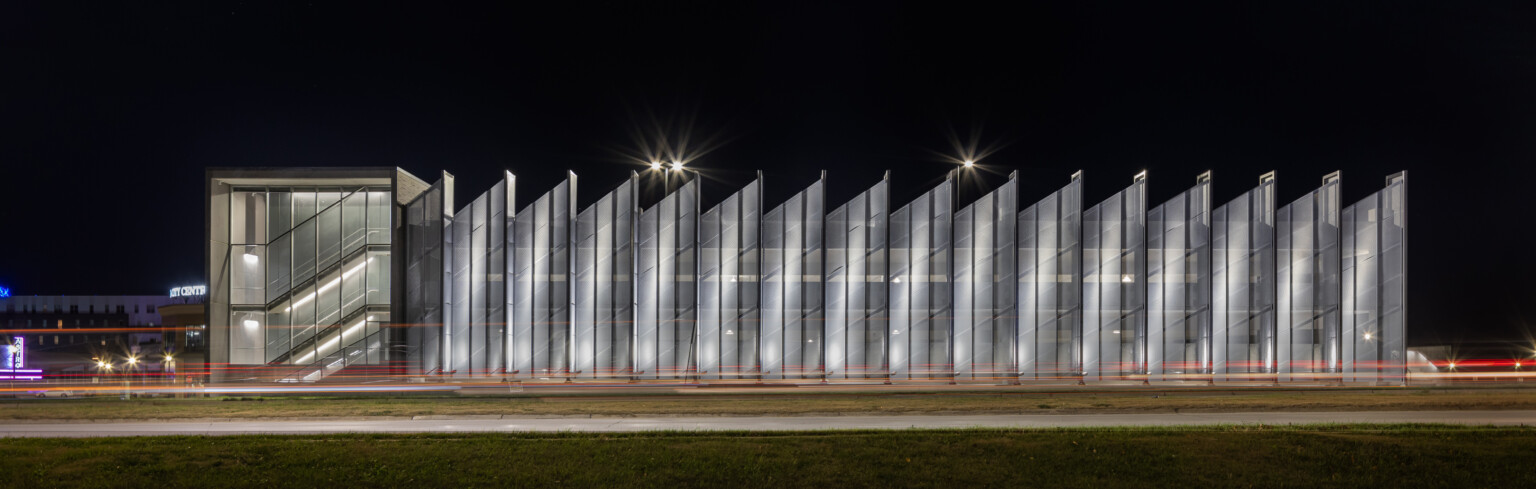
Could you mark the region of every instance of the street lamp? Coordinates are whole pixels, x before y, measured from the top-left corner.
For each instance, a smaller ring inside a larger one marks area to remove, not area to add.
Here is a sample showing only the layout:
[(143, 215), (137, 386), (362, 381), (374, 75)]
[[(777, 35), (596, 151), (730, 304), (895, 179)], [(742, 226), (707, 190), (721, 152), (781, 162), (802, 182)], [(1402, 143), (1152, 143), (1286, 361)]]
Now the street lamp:
[(128, 370), (128, 375), (125, 379), (125, 388), (124, 399), (131, 399), (132, 395), (131, 390), (131, 382), (133, 373), (132, 373), (138, 362), (138, 357), (131, 355), (129, 355), (126, 362), (125, 369)]
[(975, 161), (968, 159), (967, 159), (962, 162), (963, 167), (968, 168), (973, 168), (975, 164)]
[(651, 170), (661, 170), (663, 167), (662, 163), (658, 161), (651, 161), (649, 164)]

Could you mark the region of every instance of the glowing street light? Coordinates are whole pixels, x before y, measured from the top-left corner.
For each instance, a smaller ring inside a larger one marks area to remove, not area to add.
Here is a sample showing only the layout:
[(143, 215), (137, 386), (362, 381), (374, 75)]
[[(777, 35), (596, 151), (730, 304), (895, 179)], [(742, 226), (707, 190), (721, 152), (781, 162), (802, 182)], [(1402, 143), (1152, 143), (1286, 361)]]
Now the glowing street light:
[(670, 167), (673, 171), (679, 171), (677, 172), (683, 171), (684, 163), (675, 160), (671, 162)]
[(973, 168), (975, 165), (975, 161), (968, 159), (967, 159), (962, 162), (963, 167), (968, 168)]
[(651, 161), (649, 164), (651, 170), (660, 170), (664, 167), (660, 161)]

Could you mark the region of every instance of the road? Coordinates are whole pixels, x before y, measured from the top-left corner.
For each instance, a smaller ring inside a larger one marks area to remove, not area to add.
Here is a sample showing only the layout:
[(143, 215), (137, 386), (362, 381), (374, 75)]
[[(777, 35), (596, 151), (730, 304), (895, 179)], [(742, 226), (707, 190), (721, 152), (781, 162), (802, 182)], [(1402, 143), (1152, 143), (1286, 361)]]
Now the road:
[(890, 429), (1102, 427), (1113, 426), (1187, 426), (1233, 424), (1388, 423), (1434, 423), (1513, 426), (1536, 425), (1536, 410), (1504, 411), (1285, 412), (1105, 414), (1069, 415), (922, 415), (742, 417), (730, 416), (657, 417), (503, 417), (495, 416), (439, 418), (426, 416), (409, 419), (266, 421), (170, 421), (14, 423), (0, 424), (0, 437), (87, 437), (188, 435), (382, 433), (531, 432), (637, 432), (661, 430), (705, 431), (738, 430), (775, 431), (808, 430)]

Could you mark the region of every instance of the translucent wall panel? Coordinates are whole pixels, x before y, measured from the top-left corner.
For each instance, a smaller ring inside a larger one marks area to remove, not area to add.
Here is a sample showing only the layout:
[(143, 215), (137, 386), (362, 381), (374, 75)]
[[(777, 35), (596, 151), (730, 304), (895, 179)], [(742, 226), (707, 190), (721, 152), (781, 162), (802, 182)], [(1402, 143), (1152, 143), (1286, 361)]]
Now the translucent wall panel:
[(284, 299), (273, 304), (267, 308), (265, 328), (265, 354), (261, 363), (286, 362), (288, 354), (292, 346), (292, 327), (290, 318), (291, 304), (288, 300)]
[(1406, 174), (1400, 173), (1388, 177), (1386, 188), (1344, 209), (1342, 215), (1343, 222), (1341, 275), (1343, 289), (1342, 304), (1343, 368), (1348, 382), (1403, 383), (1406, 379), (1405, 333), (1403, 320), (1405, 295), (1404, 280), (1406, 212), (1405, 203)]
[(1198, 177), (1195, 186), (1148, 212), (1147, 248), (1148, 254), (1147, 274), (1148, 308), (1147, 373), (1152, 379), (1183, 380), (1210, 372), (1212, 332), (1211, 307), (1211, 243), (1210, 176), (1208, 172)]
[(348, 258), (342, 265), (343, 272), (340, 287), (341, 299), (341, 315), (348, 316), (364, 305), (366, 266), (366, 254), (359, 253)]
[(1275, 182), (1273, 172), (1262, 176), (1257, 187), (1214, 210), (1212, 220), (1212, 369), (1215, 380), (1252, 380), (1269, 377), (1273, 372), (1276, 333), (1275, 220)]
[(263, 245), (268, 242), (267, 225), (267, 194), (265, 189), (238, 189), (230, 194), (230, 244), (254, 244)]
[(342, 272), (338, 267), (321, 276), (316, 294), (316, 324), (320, 326), (328, 326), (337, 323), (340, 319), (340, 287), (342, 280)]
[(574, 349), (575, 368), (583, 378), (629, 377), (632, 373), (634, 298), (630, 277), (633, 272), (633, 231), (637, 205), (636, 196), (637, 176), (632, 173), (630, 179), (579, 214), (576, 227), (574, 313), (575, 336)]
[[(321, 211), (317, 219), (318, 239), (317, 237), (318, 252), (317, 265), (318, 269), (323, 271), (337, 264), (341, 257), (341, 205), (333, 205)], [(334, 192), (322, 192), (321, 195), (334, 194)]]
[(267, 208), (267, 229), (266, 236), (270, 239), (274, 239), (287, 233), (295, 223), (292, 212), (292, 193), (282, 189), (269, 189), (268, 196), (266, 200)]
[(1277, 211), (1277, 247), (1278, 327), (1276, 368), (1282, 379), (1310, 379), (1319, 377), (1311, 374), (1333, 374), (1339, 372), (1341, 363), (1340, 270), (1340, 227), (1339, 174), (1335, 173), (1324, 178), (1322, 186)]
[(1082, 371), (1081, 358), (1082, 323), (1081, 216), (1082, 182), (1080, 173), (1075, 173), (1068, 185), (1019, 213), (1018, 235), (1019, 297), (1018, 351), (1020, 378), (1034, 380), (1079, 379)]
[(259, 305), (266, 303), (264, 291), (265, 283), (264, 279), (265, 245), (233, 245), (229, 254), (230, 288), (230, 304)]
[(291, 286), (290, 276), (291, 270), (291, 238), (290, 234), (284, 234), (267, 246), (268, 252), (265, 277), (266, 281), (266, 303), (275, 300), (288, 292)]
[(297, 226), (291, 231), (292, 241), (292, 272), (291, 279), (296, 284), (314, 278), (316, 271), (317, 237), (317, 223), (313, 220), (308, 220)]
[(1086, 380), (1110, 380), (1146, 372), (1146, 253), (1145, 174), (1139, 174), (1131, 186), (1084, 212), (1083, 218), (1084, 284), (1083, 371)]
[(356, 191), (349, 193), (342, 201), (342, 229), (343, 255), (349, 255), (359, 249), (365, 242), (366, 233), (365, 229), (367, 216), (367, 191)]
[(576, 176), (569, 173), (567, 180), (519, 211), (513, 219), (513, 289), (512, 327), (507, 360), (511, 374), (524, 377), (566, 376), (571, 370), (571, 286), (569, 275), (572, 258), (570, 246)]
[(758, 278), (760, 261), (759, 232), (761, 225), (761, 177), (701, 215), (700, 222), (699, 329), (698, 368), (702, 377), (713, 379), (731, 379), (756, 376), (760, 369), (758, 357), (760, 319)]
[(265, 363), (265, 340), (263, 336), (265, 318), (265, 314), (259, 309), (254, 310), (238, 308), (231, 311), (230, 324), (231, 339), (230, 346), (230, 364), (245, 365)]
[(888, 172), (882, 181), (827, 215), (826, 342), (826, 371), (830, 378), (862, 378), (885, 377), (887, 373), (889, 306), (888, 276), (889, 178)]
[(947, 177), (943, 183), (891, 214), (892, 284), (889, 369), (893, 379), (922, 378), (948, 378), (953, 375), (952, 308), (953, 290), (951, 285), (953, 180)]
[[(639, 253), (647, 256), (639, 259), (638, 286), (642, 294), (641, 300), (654, 300), (654, 307), (639, 311), (636, 321), (642, 340), (637, 356), (637, 368), (645, 378), (676, 378), (695, 375), (697, 362), (696, 257), (699, 196), (699, 183), (692, 179), (641, 214), (641, 226), (638, 232)], [(645, 337), (654, 330), (654, 342)]]
[(441, 337), (443, 333), (445, 284), (442, 280), (445, 268), (443, 247), (445, 222), (450, 222), (449, 207), (445, 205), (450, 198), (453, 179), (452, 175), (443, 172), (442, 178), (407, 205), (405, 214), (406, 238), (405, 302), (404, 307), (407, 341), (406, 362), (411, 372), (417, 374), (434, 374), (443, 372)]
[(762, 323), (760, 347), (761, 370), (764, 378), (797, 378), (820, 377), (823, 370), (824, 311), (823, 306), (823, 259), (825, 179), (823, 178), (764, 215), (762, 235), (763, 262), (762, 297)]
[(954, 363), (957, 378), (1014, 380), (1018, 372), (1016, 350), (1018, 321), (1017, 296), (1016, 231), (1018, 224), (1018, 184), (1016, 171), (1003, 186), (981, 197), (955, 214), (955, 332)]
[(317, 201), (316, 190), (312, 188), (295, 188), (292, 192), (293, 223), (296, 225), (305, 222), (315, 215), (317, 211)]
[(294, 290), (290, 314), (293, 338), (292, 343), (296, 348), (303, 345), (314, 337), (317, 329), (315, 297), (316, 299), (316, 285), (311, 282), (295, 289)]
[(391, 236), (390, 232), (391, 226), (392, 192), (379, 189), (369, 189), (368, 194), (367, 243), (372, 244), (387, 244), (391, 242)]

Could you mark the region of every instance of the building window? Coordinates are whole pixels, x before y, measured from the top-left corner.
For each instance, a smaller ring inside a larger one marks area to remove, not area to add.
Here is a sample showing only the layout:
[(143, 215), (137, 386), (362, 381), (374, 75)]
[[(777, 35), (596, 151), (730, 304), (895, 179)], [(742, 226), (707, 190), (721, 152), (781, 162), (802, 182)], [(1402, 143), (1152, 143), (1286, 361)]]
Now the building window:
[(140, 313), (140, 306), (139, 304), (135, 304), (134, 307), (134, 314), (136, 314)]
[(125, 306), (119, 304), (116, 308), (116, 313), (121, 314), (125, 313)]
[(156, 307), (153, 305), (148, 305), (147, 308), (147, 313), (153, 314), (156, 313)]
[(70, 305), (70, 313), (74, 314), (78, 314), (78, 306), (74, 305)]
[(95, 312), (94, 308), (95, 309), (94, 305), (90, 305), (89, 307), (88, 305), (88, 313), (94, 314)]

